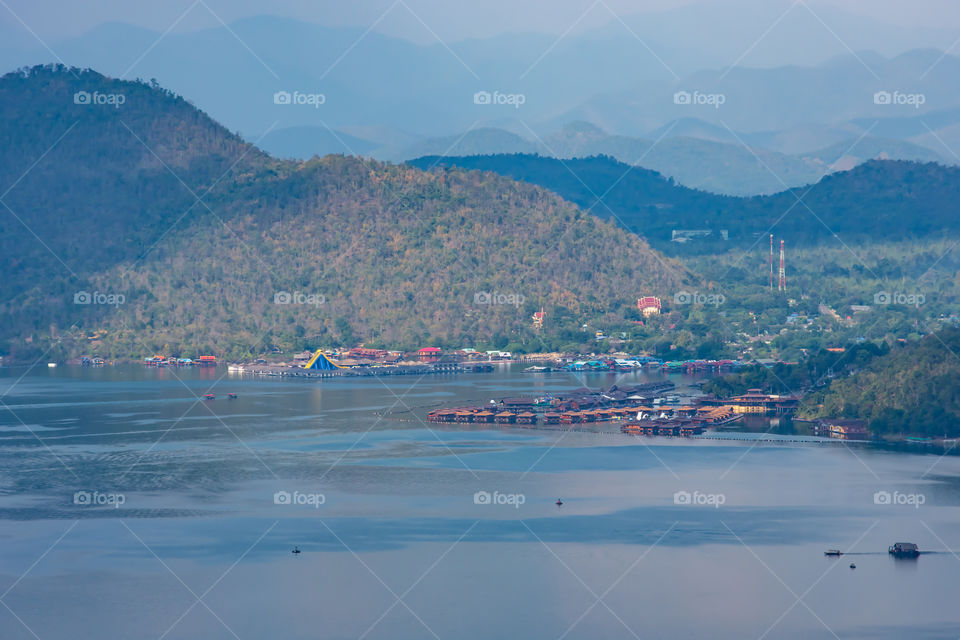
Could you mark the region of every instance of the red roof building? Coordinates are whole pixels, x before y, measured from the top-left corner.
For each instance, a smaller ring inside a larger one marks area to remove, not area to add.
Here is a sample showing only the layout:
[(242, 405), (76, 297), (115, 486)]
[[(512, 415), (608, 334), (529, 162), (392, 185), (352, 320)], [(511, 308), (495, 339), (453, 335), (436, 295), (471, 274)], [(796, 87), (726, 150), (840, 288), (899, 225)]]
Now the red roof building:
[(661, 301), (658, 297), (648, 296), (639, 298), (637, 302), (637, 307), (645, 317), (653, 315), (659, 315), (662, 309), (662, 305)]
[(425, 347), (418, 350), (418, 355), (440, 355), (443, 351), (439, 348), (435, 347)]

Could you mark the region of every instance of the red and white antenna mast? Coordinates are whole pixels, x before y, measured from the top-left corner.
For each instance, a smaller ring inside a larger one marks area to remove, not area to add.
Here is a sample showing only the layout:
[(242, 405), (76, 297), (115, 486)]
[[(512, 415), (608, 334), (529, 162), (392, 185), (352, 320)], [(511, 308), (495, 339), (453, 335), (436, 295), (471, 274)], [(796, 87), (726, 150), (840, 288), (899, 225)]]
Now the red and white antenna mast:
[(772, 292), (774, 279), (773, 270), (773, 250), (774, 238), (773, 234), (770, 234), (769, 261), (769, 287)]
[(779, 291), (786, 292), (785, 262), (784, 249), (784, 241), (781, 239), (780, 246), (779, 280), (778, 287)]

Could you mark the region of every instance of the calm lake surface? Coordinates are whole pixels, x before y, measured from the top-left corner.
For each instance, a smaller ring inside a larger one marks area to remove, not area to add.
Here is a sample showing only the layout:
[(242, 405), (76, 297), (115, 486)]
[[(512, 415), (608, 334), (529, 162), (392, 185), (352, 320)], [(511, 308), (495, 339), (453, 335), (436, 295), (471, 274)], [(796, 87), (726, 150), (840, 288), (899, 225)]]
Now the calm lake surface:
[[(343, 638), (473, 640), (496, 638), (957, 638), (960, 634), (960, 556), (960, 472), (960, 458), (887, 452), (837, 443), (651, 438), (542, 429), (424, 425), (426, 413), (433, 406), (488, 402), (490, 398), (645, 380), (645, 374), (528, 375), (515, 365), (493, 374), (313, 381), (243, 378), (225, 371), (128, 368), (0, 368), (0, 639), (338, 639)], [(894, 560), (885, 550), (895, 541), (913, 541), (926, 553), (916, 560)], [(854, 552), (839, 559), (823, 557), (828, 547)], [(676, 504), (675, 493), (688, 491), (692, 504)], [(208, 391), (218, 395), (215, 401), (197, 401)]]

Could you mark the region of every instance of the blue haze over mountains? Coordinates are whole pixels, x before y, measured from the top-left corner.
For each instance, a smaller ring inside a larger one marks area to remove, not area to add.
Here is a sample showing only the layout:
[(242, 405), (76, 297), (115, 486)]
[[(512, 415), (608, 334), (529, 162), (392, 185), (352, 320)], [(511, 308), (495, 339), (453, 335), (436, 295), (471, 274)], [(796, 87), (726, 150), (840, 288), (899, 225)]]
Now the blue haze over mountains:
[[(421, 30), (419, 42), (358, 27), (330, 27), (280, 16), (243, 17), (224, 26), (173, 31), (160, 39), (160, 30), (108, 22), (78, 36), (47, 42), (66, 64), (90, 67), (111, 76), (154, 78), (275, 156), (302, 158), (330, 153), (360, 154), (398, 162), (422, 156), (528, 152), (567, 158), (603, 154), (659, 171), (687, 186), (736, 195), (778, 192), (876, 157), (960, 163), (960, 58), (945, 52), (959, 35), (948, 28), (904, 28), (816, 4), (816, 12), (775, 1), (738, 12), (711, 3), (638, 16), (588, 16), (596, 25), (562, 37), (549, 33), (502, 33), (488, 37), (440, 42), (400, 6), (385, 17), (381, 30)], [(0, 64), (4, 70), (56, 60), (56, 56), (14, 24), (1, 25)], [(275, 91), (322, 92), (326, 101), (318, 107), (273, 104)], [(724, 94), (722, 106), (675, 104), (676, 91)], [(923, 94), (922, 106), (874, 104), (876, 91)], [(522, 106), (473, 103), (477, 90), (524, 95)], [(183, 19), (186, 26), (203, 11)]]

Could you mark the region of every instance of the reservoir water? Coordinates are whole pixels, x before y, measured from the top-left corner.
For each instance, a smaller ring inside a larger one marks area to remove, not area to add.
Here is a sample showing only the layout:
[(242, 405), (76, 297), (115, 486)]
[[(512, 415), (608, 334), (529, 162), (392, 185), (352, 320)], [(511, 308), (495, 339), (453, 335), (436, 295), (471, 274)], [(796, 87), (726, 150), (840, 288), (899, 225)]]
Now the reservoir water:
[[(427, 425), (424, 418), (431, 407), (487, 403), (491, 398), (642, 381), (647, 374), (528, 375), (515, 365), (490, 374), (316, 381), (242, 378), (221, 369), (173, 370), (130, 367), (0, 368), (0, 638), (7, 639), (403, 639), (477, 640), (492, 638), (956, 638), (960, 633), (960, 610), (954, 604), (960, 576), (960, 458), (892, 452), (834, 442), (762, 442), (739, 439), (673, 439), (520, 427)], [(916, 542), (925, 553), (915, 560), (895, 560), (886, 550), (895, 541)], [(822, 554), (829, 547), (849, 552), (838, 560)]]

